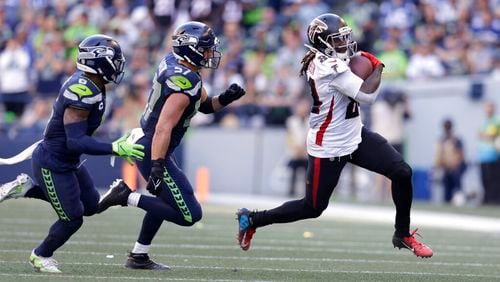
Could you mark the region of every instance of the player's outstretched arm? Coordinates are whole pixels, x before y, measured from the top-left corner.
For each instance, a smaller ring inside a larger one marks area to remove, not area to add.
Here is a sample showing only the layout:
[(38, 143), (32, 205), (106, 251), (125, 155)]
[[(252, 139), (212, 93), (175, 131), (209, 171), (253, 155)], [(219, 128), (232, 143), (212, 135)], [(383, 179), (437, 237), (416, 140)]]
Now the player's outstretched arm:
[(73, 107), (69, 107), (65, 109), (63, 119), (66, 136), (66, 146), (71, 150), (76, 152), (89, 154), (92, 155), (109, 155), (113, 154), (127, 158), (130, 162), (130, 158), (142, 159), (144, 155), (143, 151), (143, 146), (138, 144), (130, 144), (126, 142), (127, 135), (117, 140), (111, 144), (109, 143), (100, 142), (87, 135), (88, 125), (87, 121), (90, 111)]
[(151, 164), (152, 166), (146, 189), (152, 194), (158, 196), (161, 192), (164, 172), (165, 168), (164, 161), (170, 142), (172, 129), (175, 127), (181, 118), (184, 111), (190, 103), (189, 98), (185, 94), (179, 93), (173, 93), (166, 101), (159, 116), (159, 120), (156, 125), (155, 132), (152, 140), (151, 157)]
[(383, 67), (382, 63), (374, 68), (374, 70), (365, 80), (361, 86), (360, 91), (364, 92), (365, 93), (372, 93), (376, 91), (380, 85), (383, 68)]
[(376, 56), (368, 52), (364, 51), (359, 51), (360, 55), (365, 57), (369, 59), (372, 65), (373, 71), (371, 75), (367, 77), (361, 87), (360, 91), (364, 92), (365, 93), (372, 93), (376, 91), (380, 85), (382, 73), (383, 69), (385, 66)]
[(211, 113), (218, 111), (229, 104), (245, 95), (245, 90), (237, 84), (233, 83), (223, 92), (219, 95), (213, 98), (209, 97), (206, 93), (205, 89), (203, 87), (202, 92), (201, 102), (200, 106), (199, 111), (206, 114)]

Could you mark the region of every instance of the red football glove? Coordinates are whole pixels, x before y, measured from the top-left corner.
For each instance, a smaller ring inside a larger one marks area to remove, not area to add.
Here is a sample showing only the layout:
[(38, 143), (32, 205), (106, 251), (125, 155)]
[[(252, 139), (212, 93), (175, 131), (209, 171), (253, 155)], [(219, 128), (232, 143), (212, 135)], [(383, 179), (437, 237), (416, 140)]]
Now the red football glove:
[(369, 59), (372, 64), (373, 69), (375, 69), (378, 65), (382, 65), (384, 68), (385, 66), (377, 57), (370, 53), (365, 51), (360, 51), (359, 54)]

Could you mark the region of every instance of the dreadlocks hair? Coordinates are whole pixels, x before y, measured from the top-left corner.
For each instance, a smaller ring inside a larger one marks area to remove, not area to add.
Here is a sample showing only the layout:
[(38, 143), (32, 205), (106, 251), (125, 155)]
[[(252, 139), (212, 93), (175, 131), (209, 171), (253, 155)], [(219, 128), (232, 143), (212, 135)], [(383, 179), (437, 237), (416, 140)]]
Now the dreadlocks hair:
[(314, 58), (316, 54), (316, 52), (309, 50), (303, 58), (301, 62), (302, 66), (301, 70), (300, 71), (300, 76), (302, 76), (306, 74), (308, 67), (310, 63)]

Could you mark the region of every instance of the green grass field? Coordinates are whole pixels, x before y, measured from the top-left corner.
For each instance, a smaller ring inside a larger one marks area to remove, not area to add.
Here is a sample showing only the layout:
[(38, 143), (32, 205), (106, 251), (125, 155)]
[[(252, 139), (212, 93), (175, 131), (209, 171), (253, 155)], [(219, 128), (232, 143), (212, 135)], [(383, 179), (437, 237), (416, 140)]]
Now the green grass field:
[[(425, 228), (421, 229), (424, 242), (434, 248), (435, 256), (430, 259), (418, 258), (408, 251), (394, 249), (391, 244), (392, 225), (349, 223), (328, 218), (324, 218), (283, 225), (276, 225), (257, 230), (250, 252), (242, 252), (235, 243), (236, 224), (234, 213), (236, 207), (204, 205), (204, 219), (192, 228), (179, 227), (168, 223), (164, 224), (154, 242), (150, 255), (157, 261), (170, 265), (172, 269), (168, 271), (134, 271), (123, 268), (127, 251), (133, 247), (142, 219), (143, 210), (131, 208), (114, 208), (103, 214), (88, 218), (77, 234), (55, 254), (63, 274), (43, 274), (34, 272), (27, 260), (31, 251), (46, 234), (50, 224), (55, 220), (55, 214), (45, 202), (31, 200), (11, 200), (0, 204), (0, 281), (154, 281), (158, 280), (181, 281), (434, 281), (500, 281), (500, 234), (479, 233)], [(311, 232), (313, 238), (304, 238), (304, 232)]]

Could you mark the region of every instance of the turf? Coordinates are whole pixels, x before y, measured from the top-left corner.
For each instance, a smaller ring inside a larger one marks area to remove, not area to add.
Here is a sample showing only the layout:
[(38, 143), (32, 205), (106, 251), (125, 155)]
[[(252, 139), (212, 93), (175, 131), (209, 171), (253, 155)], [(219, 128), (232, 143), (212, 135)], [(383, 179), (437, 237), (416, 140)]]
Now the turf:
[(380, 224), (351, 223), (325, 218), (259, 229), (255, 235), (250, 252), (242, 252), (235, 243), (236, 224), (234, 213), (235, 207), (204, 205), (204, 219), (190, 229), (165, 223), (155, 240), (150, 254), (153, 259), (171, 266), (170, 271), (133, 271), (123, 267), (127, 252), (133, 246), (142, 220), (143, 211), (132, 208), (113, 208), (103, 214), (86, 219), (82, 228), (55, 255), (64, 274), (48, 274), (36, 273), (27, 262), (29, 254), (45, 235), (50, 225), (55, 219), (55, 214), (46, 203), (34, 200), (11, 200), (0, 204), (0, 281), (155, 281), (159, 280), (180, 281), (490, 281), (500, 280), (500, 235), (426, 228), (422, 232), (424, 242), (433, 247), (436, 255), (430, 259), (418, 258), (408, 251), (394, 249), (391, 244), (392, 226)]

